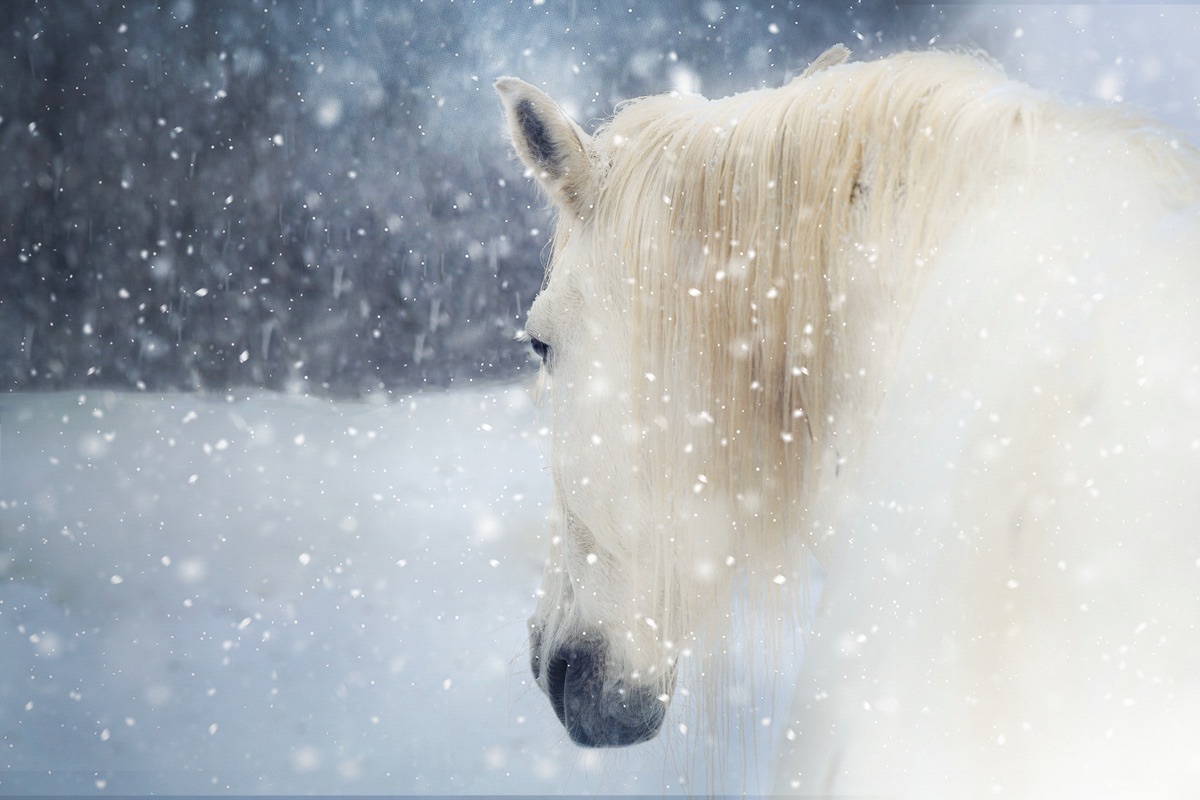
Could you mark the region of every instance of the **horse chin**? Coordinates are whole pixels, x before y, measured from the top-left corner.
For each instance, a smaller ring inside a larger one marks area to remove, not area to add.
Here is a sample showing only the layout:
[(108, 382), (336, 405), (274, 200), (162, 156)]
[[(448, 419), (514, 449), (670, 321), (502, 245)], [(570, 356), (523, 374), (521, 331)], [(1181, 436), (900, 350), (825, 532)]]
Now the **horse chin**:
[(597, 641), (576, 642), (562, 646), (544, 659), (535, 646), (532, 667), (535, 678), (573, 742), (586, 747), (623, 747), (647, 741), (655, 737), (662, 725), (675, 682), (675, 670), (648, 683), (612, 669), (612, 657), (606, 645)]

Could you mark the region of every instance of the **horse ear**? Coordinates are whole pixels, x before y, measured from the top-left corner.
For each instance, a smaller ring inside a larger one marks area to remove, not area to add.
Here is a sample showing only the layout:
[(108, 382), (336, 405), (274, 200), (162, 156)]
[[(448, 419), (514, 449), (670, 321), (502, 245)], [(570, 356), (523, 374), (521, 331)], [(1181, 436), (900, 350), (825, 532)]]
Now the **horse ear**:
[(502, 100), (511, 138), (518, 155), (551, 198), (558, 204), (580, 212), (586, 207), (591, 179), (591, 138), (543, 91), (517, 78), (499, 78), (494, 85)]
[(802, 80), (831, 67), (836, 66), (848, 60), (852, 52), (845, 46), (839, 43), (830, 47), (815, 59), (796, 80)]

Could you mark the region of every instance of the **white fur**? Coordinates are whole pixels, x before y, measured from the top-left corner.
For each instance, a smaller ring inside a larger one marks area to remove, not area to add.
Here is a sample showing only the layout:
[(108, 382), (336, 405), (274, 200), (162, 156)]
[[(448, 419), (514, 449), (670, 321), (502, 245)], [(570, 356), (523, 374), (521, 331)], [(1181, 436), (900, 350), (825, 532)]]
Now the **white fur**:
[[(1171, 135), (1114, 113), (1064, 108), (965, 56), (925, 53), (844, 66), (833, 52), (788, 86), (714, 101), (674, 96), (634, 100), (592, 137), (566, 122), (543, 129), (569, 143), (556, 163), (537, 162), (538, 147), (517, 147), (561, 209), (548, 284), (530, 309), (527, 330), (553, 347), (551, 463), (558, 505), (551, 526), (559, 535), (535, 621), (555, 637), (604, 636), (620, 653), (611, 669), (661, 675), (687, 645), (719, 660), (731, 583), (744, 574), (757, 607), (787, 609), (779, 584), (798, 574), (796, 543), (804, 543), (824, 561), (829, 579), (796, 694), (776, 783), (780, 793), (891, 794), (912, 797), (1190, 796), (1200, 790), (1200, 393), (1200, 324), (1191, 316), (1200, 296), (1200, 161)], [(542, 109), (549, 100), (525, 83), (498, 83), (512, 120), (521, 97)]]

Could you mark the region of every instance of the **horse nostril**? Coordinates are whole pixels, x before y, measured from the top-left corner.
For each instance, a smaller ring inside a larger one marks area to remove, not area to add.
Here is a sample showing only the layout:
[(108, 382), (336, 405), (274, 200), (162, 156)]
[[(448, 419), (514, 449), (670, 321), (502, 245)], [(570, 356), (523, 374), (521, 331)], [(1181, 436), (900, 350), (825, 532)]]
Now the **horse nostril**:
[(566, 681), (569, 663), (565, 657), (555, 657), (549, 660), (546, 677), (546, 693), (560, 722), (566, 727)]
[(612, 747), (636, 744), (655, 737), (664, 719), (667, 705), (659, 698), (664, 688), (657, 682), (642, 684), (624, 676), (607, 674), (608, 664), (607, 650), (589, 643), (588, 647), (570, 646), (546, 657), (541, 684), (557, 716), (573, 742), (586, 747)]

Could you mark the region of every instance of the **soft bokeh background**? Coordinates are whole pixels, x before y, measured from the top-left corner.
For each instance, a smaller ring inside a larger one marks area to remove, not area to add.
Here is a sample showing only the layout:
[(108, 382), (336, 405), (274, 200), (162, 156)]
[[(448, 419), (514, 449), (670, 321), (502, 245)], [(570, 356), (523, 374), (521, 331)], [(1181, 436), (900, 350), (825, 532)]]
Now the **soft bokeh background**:
[(1148, 107), (1196, 131), (1196, 12), (1192, 7), (957, 5), (666, 0), (620, 3), (549, 0), (542, 2), (286, 2), (204, 0), (35, 2), (7, 0), (0, 11), (0, 289), (0, 380), (7, 389), (103, 387), (156, 390), (260, 386), (291, 392), (343, 397), (509, 376), (530, 368), (512, 336), (539, 283), (549, 218), (510, 157), (490, 84), (497, 75), (514, 74), (543, 86), (583, 123), (592, 124), (628, 96), (671, 90), (722, 94), (785, 81), (830, 43), (844, 42), (862, 59), (913, 46), (982, 48), (1019, 76), (1067, 95)]
[(0, 443), (0, 793), (683, 793), (724, 768), (722, 790), (758, 792), (778, 734), (772, 723), (788, 689), (786, 664), (773, 708), (760, 680), (732, 699), (739, 724), (758, 733), (747, 756), (737, 735), (716, 765), (687, 731), (688, 696), (657, 742), (604, 754), (575, 749), (526, 675), (525, 624), (542, 563), (541, 527), (550, 486), (543, 462), (545, 428), (531, 397), (533, 362), (513, 338), (541, 281), (550, 214), (510, 154), (490, 81), (511, 73), (543, 86), (589, 129), (628, 96), (670, 90), (719, 94), (786, 81), (832, 42), (845, 42), (860, 60), (924, 46), (985, 49), (1012, 75), (1075, 102), (1119, 103), (1173, 122), (1190, 141), (1200, 140), (1200, 9), (1194, 6), (719, 2), (222, 2), (211, 0), (0, 2)]

